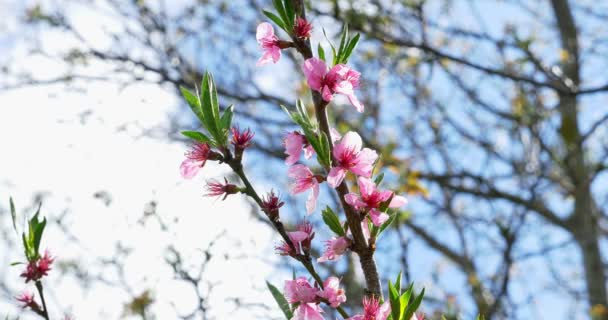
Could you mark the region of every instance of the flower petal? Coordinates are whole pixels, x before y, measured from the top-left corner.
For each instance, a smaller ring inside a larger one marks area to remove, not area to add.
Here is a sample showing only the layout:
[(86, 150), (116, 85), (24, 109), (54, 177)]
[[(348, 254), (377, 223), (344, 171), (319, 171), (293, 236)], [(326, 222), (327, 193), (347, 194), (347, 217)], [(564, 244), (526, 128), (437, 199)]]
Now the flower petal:
[(260, 23), (257, 27), (256, 34), (256, 38), (259, 43), (260, 43), (264, 40), (271, 40), (275, 37), (273, 28), (271, 24), (266, 22), (262, 22), (264, 23)]
[(381, 226), (384, 222), (388, 220), (389, 216), (385, 213), (383, 213), (375, 209), (371, 209), (369, 213), (370, 219), (371, 217), (372, 223), (376, 226)]
[(316, 206), (316, 202), (319, 194), (319, 185), (318, 183), (314, 183), (312, 187), (312, 191), (310, 194), (306, 203), (306, 207), (307, 211), (308, 214), (312, 214), (314, 211)]
[(335, 188), (342, 183), (343, 179), (344, 179), (346, 174), (346, 170), (340, 167), (332, 167), (327, 177), (327, 183), (333, 188)]
[(202, 162), (190, 159), (186, 159), (181, 163), (180, 168), (180, 172), (183, 178), (188, 179), (192, 179), (199, 171), (204, 164), (204, 162)]
[(327, 72), (327, 67), (324, 61), (316, 58), (308, 58), (304, 63), (302, 67), (304, 73), (307, 79), (308, 84), (312, 89), (317, 91), (321, 91), (321, 85), (324, 77)]
[(407, 200), (405, 197), (401, 196), (395, 195), (392, 199), (389, 205), (389, 208), (397, 208), (407, 204)]

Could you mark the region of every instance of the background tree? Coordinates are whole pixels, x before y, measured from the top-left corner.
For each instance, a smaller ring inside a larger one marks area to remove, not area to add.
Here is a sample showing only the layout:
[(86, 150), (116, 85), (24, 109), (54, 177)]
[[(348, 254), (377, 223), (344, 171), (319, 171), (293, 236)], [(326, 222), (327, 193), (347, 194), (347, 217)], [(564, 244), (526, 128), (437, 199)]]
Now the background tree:
[[(405, 270), (406, 280), (426, 281), (428, 313), (433, 307), (452, 316), (470, 317), (480, 312), (490, 319), (545, 317), (567, 317), (550, 312), (556, 302), (567, 305), (571, 314), (592, 314), (599, 319), (608, 319), (605, 255), (607, 200), (608, 119), (607, 94), (605, 24), (608, 6), (591, 1), (449, 1), (397, 0), (327, 1), (308, 1), (308, 18), (322, 20), (331, 39), (345, 21), (363, 36), (358, 55), (350, 61), (363, 75), (366, 117), (353, 117), (349, 106), (336, 109), (330, 116), (340, 122), (359, 129), (365, 143), (382, 152), (382, 160), (391, 167), (386, 180), (405, 192), (426, 195), (411, 202), (411, 214), (396, 225), (399, 236), (390, 239), (393, 245), (379, 248), (381, 257), (401, 257), (401, 267), (379, 261), (380, 268)], [(22, 86), (56, 83), (82, 87), (93, 81), (119, 82), (127, 86), (141, 82), (158, 83), (159, 89), (177, 92), (180, 85), (191, 87), (206, 69), (214, 72), (223, 100), (247, 106), (235, 110), (257, 134), (255, 147), (260, 157), (284, 158), (280, 142), (269, 138), (292, 127), (277, 105), (292, 105), (295, 97), (288, 93), (303, 88), (275, 89), (291, 73), (279, 71), (299, 64), (286, 62), (276, 68), (252, 69), (257, 55), (253, 34), (262, 9), (270, 7), (267, 1), (194, 1), (175, 4), (165, 1), (105, 1), (64, 1), (60, 5), (28, 4), (23, 12), (29, 54), (42, 57), (64, 69), (44, 79), (25, 67), (5, 61), (5, 78), (0, 83), (6, 90)], [(101, 44), (79, 16), (83, 11), (100, 13), (108, 18)], [(69, 38), (71, 43), (59, 52), (47, 52), (39, 36), (50, 30)], [(170, 139), (178, 139), (174, 129), (184, 122), (185, 106), (174, 115), (176, 126), (167, 129)], [(273, 179), (273, 166), (264, 166), (257, 175)], [(353, 273), (351, 285), (356, 285), (360, 277)], [(321, 30), (315, 30), (315, 39), (323, 38)], [(167, 135), (149, 131), (162, 139)]]

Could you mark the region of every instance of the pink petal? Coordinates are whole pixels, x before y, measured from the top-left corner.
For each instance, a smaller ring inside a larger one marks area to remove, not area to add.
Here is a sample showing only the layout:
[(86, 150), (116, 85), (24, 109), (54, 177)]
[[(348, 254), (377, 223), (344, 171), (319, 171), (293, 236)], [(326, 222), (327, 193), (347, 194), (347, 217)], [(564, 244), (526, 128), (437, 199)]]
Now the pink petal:
[(376, 186), (374, 182), (369, 178), (364, 177), (360, 177), (359, 176), (358, 181), (359, 190), (363, 198), (367, 198), (371, 195), (376, 191)]
[(290, 320), (325, 320), (321, 314), (322, 310), (317, 304), (313, 303), (307, 303), (305, 304), (301, 304), (295, 311), (293, 316)]
[(284, 139), (285, 153), (289, 156), (285, 160), (286, 165), (293, 165), (299, 160), (302, 149), (304, 143), (304, 139), (301, 135), (297, 133), (291, 132), (286, 135)]
[(322, 96), (324, 100), (324, 101), (329, 102), (333, 99), (333, 93), (329, 88), (328, 86), (323, 86), (322, 92)]
[(364, 237), (366, 238), (366, 241), (369, 240), (370, 234), (368, 222), (365, 218), (361, 223), (361, 225)]
[(376, 314), (376, 320), (386, 320), (391, 310), (389, 301), (384, 302)]
[(198, 173), (204, 163), (195, 160), (187, 159), (181, 163), (180, 168), (180, 172), (183, 178), (188, 179), (192, 179)]
[(389, 205), (390, 208), (397, 208), (407, 204), (407, 200), (405, 197), (401, 196), (395, 195), (392, 199)]
[(364, 110), (364, 106), (358, 99), (355, 95), (356, 94), (352, 93), (346, 95), (349, 101), (355, 108), (359, 113), (362, 113)]
[(315, 153), (314, 148), (313, 149), (312, 145), (309, 145), (304, 148), (304, 154), (306, 159), (310, 159)]
[[(274, 63), (277, 63), (281, 56), (281, 51), (279, 47), (275, 46), (274, 46), (267, 51), (270, 52), (272, 59)], [(360, 110), (359, 112), (361, 112)], [(356, 97), (355, 98), (356, 100)]]
[(346, 174), (346, 170), (340, 167), (332, 167), (327, 177), (327, 183), (333, 188), (335, 188), (342, 183), (343, 179), (344, 179)]
[(256, 66), (257, 67), (262, 66), (272, 61), (273, 61), (272, 53), (270, 51), (266, 50), (265, 49), (263, 56), (257, 61)]
[(355, 166), (350, 169), (355, 174), (366, 177), (371, 177), (372, 172), (374, 163), (378, 157), (377, 153), (375, 151), (368, 148), (365, 148), (359, 153), (357, 158), (358, 162)]
[(381, 226), (384, 222), (388, 220), (389, 216), (385, 213), (383, 213), (375, 209), (371, 209), (369, 213), (371, 219), (373, 224), (376, 226)]
[(312, 186), (312, 190), (306, 203), (307, 213), (309, 214), (313, 213), (316, 206), (316, 202), (319, 194), (319, 184), (315, 182)]
[(357, 152), (361, 151), (362, 145), (362, 140), (358, 133), (351, 131), (347, 132), (342, 139), (341, 143), (344, 147), (346, 149), (351, 149)]
[(303, 241), (309, 237), (309, 234), (305, 232), (299, 231), (295, 231), (291, 232), (288, 232), (289, 238), (293, 241), (291, 242), (296, 242), (298, 243)]
[(327, 67), (324, 61), (316, 58), (308, 58), (304, 63), (302, 68), (305, 75), (307, 79), (308, 84), (313, 90), (320, 91), (321, 89), (321, 84), (325, 75), (327, 71)]
[(271, 24), (266, 22), (263, 22), (258, 25), (256, 32), (256, 38), (259, 43), (260, 43), (264, 40), (274, 40), (275, 37), (273, 28)]
[(331, 128), (330, 131), (331, 139), (334, 143), (338, 141), (342, 138), (341, 134), (334, 128)]
[(356, 208), (356, 205), (360, 199), (358, 195), (355, 193), (349, 193), (344, 196), (345, 201), (350, 205)]

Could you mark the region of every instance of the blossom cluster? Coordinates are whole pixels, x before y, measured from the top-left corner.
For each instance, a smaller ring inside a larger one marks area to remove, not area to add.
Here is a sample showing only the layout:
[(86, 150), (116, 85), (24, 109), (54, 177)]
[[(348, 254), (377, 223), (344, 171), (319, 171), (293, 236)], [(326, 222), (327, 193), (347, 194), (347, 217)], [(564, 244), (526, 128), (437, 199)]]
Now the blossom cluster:
[[(316, 211), (321, 185), (326, 183), (329, 188), (337, 189), (345, 210), (351, 213), (344, 224), (330, 208), (323, 211), (323, 219), (336, 235), (325, 241), (323, 254), (315, 260), (320, 263), (337, 260), (350, 249), (359, 254), (365, 250), (372, 253), (376, 249), (372, 238), (385, 228), (390, 217), (387, 212), (389, 208), (399, 208), (406, 204), (406, 198), (379, 187), (382, 177), (374, 177), (374, 171), (380, 155), (374, 150), (363, 146), (363, 140), (357, 132), (349, 131), (343, 134), (325, 124), (323, 132), (311, 120), (299, 101), (297, 105), (299, 115), (291, 117), (302, 129), (287, 132), (283, 139), (287, 176), (290, 180), (289, 192), (294, 195), (309, 192), (305, 205), (307, 216)], [(188, 132), (184, 134), (197, 140), (180, 166), (182, 177), (190, 179), (210, 160), (227, 163), (246, 185), (242, 188), (228, 182), (210, 181), (207, 185), (207, 196), (226, 197), (231, 194), (242, 193), (254, 199), (273, 224), (284, 240), (274, 248), (279, 255), (292, 257), (305, 265), (314, 280), (312, 284), (305, 276), (285, 281), (283, 296), (285, 304), (277, 300), (282, 309), (288, 303), (284, 313), (295, 320), (323, 320), (321, 302), (335, 309), (347, 320), (386, 320), (394, 308), (402, 313), (393, 314), (393, 320), (406, 320), (403, 315), (415, 320), (416, 316), (408, 309), (406, 314), (399, 306), (391, 309), (391, 302), (413, 298), (411, 291), (402, 295), (400, 286), (396, 292), (397, 300), (382, 302), (381, 288), (363, 300), (363, 313), (350, 317), (339, 306), (346, 301), (345, 291), (340, 288), (340, 278), (330, 277), (323, 282), (314, 269), (311, 261), (311, 251), (315, 234), (312, 224), (306, 220), (297, 225), (293, 231), (287, 231), (280, 220), (279, 211), (284, 203), (274, 191), (259, 197), (242, 170), (241, 158), (244, 150), (250, 146), (254, 135), (250, 130), (241, 131), (237, 128), (230, 129), (234, 154), (226, 147), (227, 140), (218, 133), (217, 127), (225, 127), (223, 116), (221, 121), (210, 119), (217, 116), (219, 110), (215, 101), (215, 111), (207, 111), (186, 92), (185, 97), (205, 127), (215, 139), (208, 140), (203, 134)], [(357, 112), (364, 113), (364, 106), (354, 93), (360, 86), (361, 74), (346, 64), (351, 52), (358, 41), (358, 35), (351, 39), (343, 32), (340, 48), (337, 52), (333, 46), (333, 62), (329, 66), (320, 47), (318, 58), (311, 56), (308, 40), (312, 33), (312, 25), (302, 17), (289, 15), (294, 13), (287, 0), (274, 3), (281, 17), (265, 11), (267, 16), (290, 35), (292, 41), (281, 40), (274, 32), (273, 26), (266, 21), (257, 26), (256, 38), (262, 52), (256, 66), (279, 62), (282, 50), (294, 48), (307, 57), (303, 62), (301, 68), (313, 95), (315, 107), (325, 108), (336, 95), (344, 95)], [(347, 181), (357, 181), (358, 192), (350, 192)], [(321, 168), (307, 164), (316, 155)], [(201, 97), (216, 96), (215, 92), (202, 93)], [(353, 223), (356, 228), (360, 224), (362, 229), (350, 230)], [(276, 288), (271, 287), (276, 300)]]

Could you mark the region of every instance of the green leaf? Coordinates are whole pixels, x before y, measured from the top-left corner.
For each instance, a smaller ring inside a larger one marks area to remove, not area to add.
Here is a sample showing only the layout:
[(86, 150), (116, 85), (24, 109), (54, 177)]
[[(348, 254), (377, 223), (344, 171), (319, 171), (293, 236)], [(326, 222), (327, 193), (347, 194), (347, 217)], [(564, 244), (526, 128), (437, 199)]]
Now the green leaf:
[(390, 204), (394, 196), (395, 196), (394, 193), (393, 193), (390, 198), (385, 201), (381, 203), (380, 204), (378, 210), (381, 212), (385, 212), (387, 211)]
[(342, 60), (346, 43), (346, 39), (348, 39), (348, 24), (345, 24), (342, 29), (341, 36), (340, 44), (338, 48), (337, 60), (333, 62), (335, 63), (333, 64), (338, 64), (342, 62)]
[(14, 204), (12, 197), (9, 198), (11, 215), (13, 227), (15, 231), (16, 232), (17, 232), (16, 221), (16, 212)]
[(194, 113), (199, 119), (204, 126), (205, 123), (204, 118), (201, 107), (199, 98), (194, 94), (187, 89), (183, 87), (180, 86), (180, 89), (183, 96)]
[(322, 216), (323, 220), (328, 227), (336, 234), (340, 236), (345, 236), (345, 232), (340, 222), (338, 217), (332, 209), (328, 206), (322, 211)]
[(389, 279), (388, 285), (389, 287), (389, 298), (391, 309), (391, 314), (394, 320), (395, 319), (400, 319), (400, 312), (401, 308), (400, 304), (399, 293), (398, 291)]
[(281, 18), (274, 14), (274, 13), (264, 10), (263, 11), (264, 15), (274, 22), (277, 26), (284, 30), (286, 30), (285, 24), (284, 23)]
[(24, 262), (13, 262), (9, 265), (12, 266), (13, 266), (25, 264)]
[(343, 63), (347, 63), (350, 57), (360, 38), (360, 34), (356, 34), (348, 43), (343, 53), (341, 61)]
[(213, 79), (209, 72), (205, 72), (201, 85), (201, 91), (200, 95), (202, 112), (204, 116), (205, 126), (207, 130), (218, 144), (222, 145), (226, 143), (220, 130), (219, 105), (217, 95), (217, 93)]
[(414, 299), (412, 303), (408, 305), (405, 311), (404, 315), (404, 319), (410, 319), (412, 316), (416, 311), (420, 305), (422, 301), (424, 295), (425, 289), (423, 288), (420, 294), (414, 297)]
[(296, 16), (295, 9), (293, 5), (293, 0), (284, 0), (284, 7), (286, 12), (287, 18), (288, 16), (289, 21), (287, 21), (290, 26), (292, 31), (295, 24), (295, 20)]
[(291, 34), (291, 30), (293, 30), (293, 21), (292, 24), (289, 24), (289, 20), (285, 9), (282, 0), (273, 0), (273, 4), (277, 12), (281, 18), (284, 23), (285, 27), (285, 31), (286, 31)]
[(223, 130), (228, 131), (230, 130), (231, 125), (234, 113), (233, 111), (234, 107), (233, 105), (230, 105), (224, 112), (221, 118), (221, 125)]
[(38, 218), (40, 212), (41, 204), (40, 204), (38, 209), (36, 213), (32, 218), (30, 222), (31, 229), (33, 233), (33, 243), (36, 254), (38, 254), (43, 232), (46, 225), (46, 218), (44, 218), (41, 222)]
[(282, 293), (274, 286), (270, 283), (266, 282), (269, 289), (280, 309), (281, 309), (288, 320), (292, 318), (293, 314), (292, 312), (289, 304)]
[(383, 172), (376, 176), (376, 178), (374, 180), (374, 184), (378, 185), (377, 186), (382, 182), (384, 177), (384, 173)]
[(202, 143), (208, 143), (211, 141), (210, 140), (207, 136), (200, 132), (196, 131), (182, 131), (181, 134), (191, 139), (198, 141)]
[(321, 132), (320, 144), (322, 152), (317, 154), (317, 158), (320, 164), (326, 168), (330, 168), (331, 166), (331, 157), (330, 144), (329, 139), (325, 133), (326, 132)]
[(393, 223), (398, 215), (398, 213), (392, 213), (394, 214), (389, 214), (389, 217), (380, 227), (378, 234), (380, 234)]
[(326, 39), (330, 45), (330, 46), (332, 50), (332, 60), (334, 64), (336, 64), (336, 60), (337, 56), (336, 50), (334, 46), (329, 39), (324, 28), (322, 29), (323, 33)]
[(321, 44), (319, 42), (317, 50), (319, 58), (324, 61), (326, 60), (325, 57), (325, 53), (323, 48)]
[(400, 271), (395, 282), (395, 285), (394, 285), (399, 295), (400, 293), (401, 295), (401, 284), (402, 272)]

